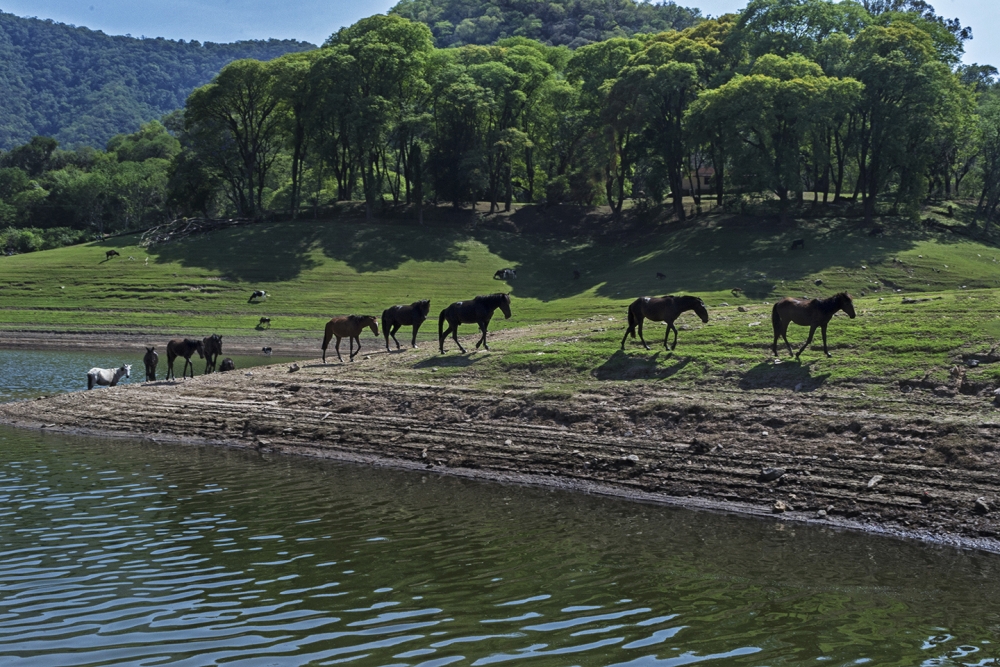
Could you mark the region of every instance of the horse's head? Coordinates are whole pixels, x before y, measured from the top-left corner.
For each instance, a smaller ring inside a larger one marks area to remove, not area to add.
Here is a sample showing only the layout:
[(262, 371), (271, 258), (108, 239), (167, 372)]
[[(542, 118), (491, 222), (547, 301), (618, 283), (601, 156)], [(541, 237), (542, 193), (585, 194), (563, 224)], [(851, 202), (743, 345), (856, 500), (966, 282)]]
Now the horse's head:
[(696, 297), (690, 297), (693, 299), (692, 304), (692, 308), (697, 315), (699, 316), (703, 323), (707, 323), (709, 320), (708, 312), (703, 300)]
[(204, 358), (205, 351), (205, 347), (203, 341), (191, 341), (195, 343), (195, 350), (198, 354), (200, 358)]
[(499, 302), (499, 309), (504, 313), (505, 319), (509, 319), (511, 316), (510, 302), (511, 304), (510, 293), (501, 294), (501, 299)]
[(837, 302), (839, 307), (852, 319), (856, 318), (856, 314), (851, 296), (846, 292), (837, 293)]
[(155, 351), (155, 346), (146, 346), (147, 353), (151, 354), (152, 353)]
[(425, 318), (428, 316), (430, 307), (430, 300), (422, 300), (415, 303), (415, 309), (421, 316)]
[(374, 335), (379, 336), (379, 329), (376, 316), (365, 316), (364, 320), (364, 324), (370, 328)]
[(124, 376), (126, 379), (130, 379), (131, 364), (123, 364), (119, 370), (119, 374), (122, 374), (122, 371), (124, 371)]

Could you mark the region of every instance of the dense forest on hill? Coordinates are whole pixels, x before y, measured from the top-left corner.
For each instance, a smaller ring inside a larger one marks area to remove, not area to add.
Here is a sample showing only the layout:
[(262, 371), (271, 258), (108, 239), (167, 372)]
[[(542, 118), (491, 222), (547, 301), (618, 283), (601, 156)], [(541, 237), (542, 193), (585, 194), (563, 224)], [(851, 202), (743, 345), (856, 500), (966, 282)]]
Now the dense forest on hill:
[(684, 29), (693, 25), (700, 19), (700, 11), (680, 6), (671, 1), (658, 4), (632, 0), (402, 0), (389, 12), (408, 19), (424, 23), (431, 28), (436, 46), (440, 48), (470, 44), (488, 45), (506, 37), (526, 37), (553, 46), (563, 45), (573, 48), (611, 38)]
[(137, 130), (140, 125), (181, 107), (192, 90), (210, 81), (227, 63), (243, 58), (269, 60), (284, 54), (314, 48), (311, 44), (290, 40), (244, 41), (227, 44), (205, 43), (113, 36), (84, 28), (0, 12), (0, 144), (0, 148), (9, 149), (38, 135), (52, 136), (67, 148), (82, 144), (102, 147), (113, 135)]

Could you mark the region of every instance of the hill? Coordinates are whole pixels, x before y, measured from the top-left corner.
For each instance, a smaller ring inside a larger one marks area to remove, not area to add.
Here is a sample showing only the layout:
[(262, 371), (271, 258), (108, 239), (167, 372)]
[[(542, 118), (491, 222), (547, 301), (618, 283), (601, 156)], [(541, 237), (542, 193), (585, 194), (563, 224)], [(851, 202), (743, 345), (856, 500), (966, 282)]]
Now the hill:
[(389, 12), (429, 25), (439, 48), (469, 44), (491, 44), (506, 37), (527, 37), (554, 46), (564, 45), (573, 48), (615, 37), (683, 29), (694, 25), (701, 18), (698, 10), (680, 6), (671, 1), (656, 4), (631, 0), (609, 0), (605, 2), (580, 2), (576, 0), (532, 0), (517, 2), (498, 0), (402, 0)]
[(315, 48), (312, 44), (291, 40), (246, 41), (224, 44), (191, 42), (106, 35), (102, 32), (34, 18), (23, 18), (0, 12), (0, 88), (5, 92), (0, 98), (0, 148), (9, 149), (37, 135), (53, 136), (63, 146), (89, 145), (102, 148), (113, 135), (136, 131), (140, 125), (182, 107), (191, 90), (208, 82), (227, 63), (244, 58), (270, 60), (283, 54)]

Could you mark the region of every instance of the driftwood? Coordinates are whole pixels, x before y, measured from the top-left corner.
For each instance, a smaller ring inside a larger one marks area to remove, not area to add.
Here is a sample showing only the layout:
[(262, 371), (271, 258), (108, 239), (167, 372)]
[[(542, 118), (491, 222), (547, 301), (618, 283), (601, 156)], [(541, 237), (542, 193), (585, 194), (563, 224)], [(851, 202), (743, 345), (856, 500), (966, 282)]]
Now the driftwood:
[(142, 235), (139, 245), (147, 248), (168, 243), (192, 236), (212, 231), (234, 227), (251, 223), (252, 219), (242, 218), (219, 219), (199, 218), (180, 218), (148, 229)]

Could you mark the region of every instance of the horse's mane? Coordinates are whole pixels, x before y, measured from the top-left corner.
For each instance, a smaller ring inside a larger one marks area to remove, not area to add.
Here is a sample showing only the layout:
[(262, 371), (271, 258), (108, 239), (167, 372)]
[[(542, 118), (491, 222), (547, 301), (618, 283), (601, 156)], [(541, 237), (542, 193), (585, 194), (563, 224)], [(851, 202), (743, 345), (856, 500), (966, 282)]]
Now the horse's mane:
[(363, 321), (369, 319), (375, 319), (375, 317), (370, 315), (365, 315), (353, 314), (348, 316), (348, 320), (354, 322), (358, 322)]
[(851, 301), (850, 295), (845, 291), (824, 299), (817, 299), (815, 300), (819, 308), (825, 312), (834, 311), (840, 308), (841, 301), (845, 299), (849, 302)]
[(501, 300), (505, 298), (509, 298), (509, 294), (501, 292), (485, 295), (478, 295), (475, 299), (488, 300)]

